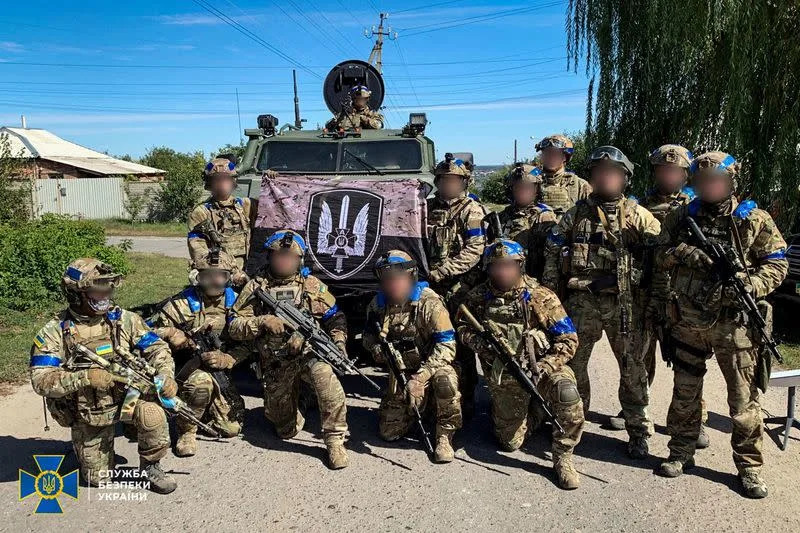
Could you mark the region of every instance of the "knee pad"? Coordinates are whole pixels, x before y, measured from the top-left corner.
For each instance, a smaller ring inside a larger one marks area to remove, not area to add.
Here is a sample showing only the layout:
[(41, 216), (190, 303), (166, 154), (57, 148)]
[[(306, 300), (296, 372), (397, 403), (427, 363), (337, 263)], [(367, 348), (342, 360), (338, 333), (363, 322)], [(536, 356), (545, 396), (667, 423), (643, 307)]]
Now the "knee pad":
[(162, 408), (156, 404), (151, 402), (141, 402), (137, 405), (136, 414), (137, 428), (146, 431), (152, 431), (167, 423), (166, 416)]
[(452, 376), (442, 372), (437, 371), (433, 377), (433, 385), (435, 396), (440, 399), (451, 399), (455, 397), (458, 391), (455, 381)]
[(562, 379), (556, 383), (557, 399), (558, 403), (564, 405), (574, 405), (581, 399), (575, 382), (567, 379)]

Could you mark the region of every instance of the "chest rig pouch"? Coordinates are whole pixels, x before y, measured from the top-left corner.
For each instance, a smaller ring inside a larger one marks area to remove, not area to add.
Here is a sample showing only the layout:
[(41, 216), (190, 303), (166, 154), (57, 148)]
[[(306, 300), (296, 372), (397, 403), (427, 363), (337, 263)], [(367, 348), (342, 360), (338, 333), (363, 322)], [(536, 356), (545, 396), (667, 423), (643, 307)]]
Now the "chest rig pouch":
[(393, 315), (388, 314), (384, 320), (389, 322), (384, 326), (387, 330), (387, 341), (392, 342), (401, 355), (404, 366), (403, 370), (412, 373), (419, 369), (422, 363), (421, 348), (420, 344), (422, 340), (418, 333), (416, 324), (417, 310), (417, 303), (413, 301), (408, 312), (403, 312)]
[(225, 251), (234, 256), (246, 256), (249, 244), (249, 221), (244, 211), (244, 206), (243, 202), (240, 198), (236, 198), (231, 206), (224, 206), (214, 203), (207, 203), (206, 206), (210, 213), (212, 222), (214, 226), (221, 235), (222, 246)]
[[(266, 335), (259, 337), (255, 345), (262, 356), (263, 372), (275, 371), (278, 367), (285, 366), (291, 360), (287, 350), (286, 344), (292, 333), (288, 330), (281, 336)], [(263, 290), (280, 302), (290, 302), (297, 308), (308, 309), (309, 303), (304, 300), (304, 288), (302, 283), (293, 282), (282, 285), (261, 286)], [(260, 312), (264, 312), (263, 307)]]

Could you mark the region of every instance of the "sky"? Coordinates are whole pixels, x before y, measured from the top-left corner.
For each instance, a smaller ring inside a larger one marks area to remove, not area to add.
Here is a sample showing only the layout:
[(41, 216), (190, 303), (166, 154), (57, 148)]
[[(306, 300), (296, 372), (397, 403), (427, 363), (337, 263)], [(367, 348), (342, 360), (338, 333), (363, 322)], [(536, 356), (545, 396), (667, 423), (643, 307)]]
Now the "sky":
[(0, 125), (18, 126), (23, 113), (30, 128), (44, 128), (72, 141), (110, 154), (140, 156), (151, 147), (165, 145), (181, 151), (201, 150), (206, 154), (227, 143), (238, 144), (244, 128), (255, 128), (257, 114), (272, 113), (283, 123), (293, 122), (292, 68), (297, 69), (301, 111), (309, 126), (321, 125), (331, 116), (322, 99), (322, 81), (332, 66), (346, 59), (367, 59), (375, 38), (365, 38), (364, 30), (378, 25), (380, 11), (389, 13), (387, 23), (398, 36), (384, 43), (383, 62), (387, 93), (383, 111), (390, 127), (402, 127), (410, 112), (425, 111), (430, 122), (427, 133), (434, 140), (439, 158), (446, 152), (473, 151), (477, 165), (506, 163), (513, 159), (513, 141), (518, 140), (520, 157), (534, 156), (534, 141), (550, 133), (581, 130), (584, 126), (587, 79), (582, 68), (576, 73), (567, 68), (565, 22), (567, 0), (502, 1), (384, 0), (193, 0), (117, 2), (95, 0), (31, 0), (9, 3), (0, 14)]

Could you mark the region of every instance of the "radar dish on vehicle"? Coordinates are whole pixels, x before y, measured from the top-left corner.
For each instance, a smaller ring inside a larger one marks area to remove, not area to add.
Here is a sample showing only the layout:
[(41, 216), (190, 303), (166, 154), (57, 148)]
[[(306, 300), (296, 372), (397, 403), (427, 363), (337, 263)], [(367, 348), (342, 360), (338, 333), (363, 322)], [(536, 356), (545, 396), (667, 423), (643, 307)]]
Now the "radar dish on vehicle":
[(328, 73), (323, 86), (323, 96), (328, 109), (335, 115), (339, 114), (350, 98), (349, 92), (354, 86), (364, 85), (372, 92), (368, 103), (369, 109), (378, 110), (382, 105), (385, 91), (383, 78), (374, 66), (364, 61), (358, 60), (349, 60), (338, 64)]

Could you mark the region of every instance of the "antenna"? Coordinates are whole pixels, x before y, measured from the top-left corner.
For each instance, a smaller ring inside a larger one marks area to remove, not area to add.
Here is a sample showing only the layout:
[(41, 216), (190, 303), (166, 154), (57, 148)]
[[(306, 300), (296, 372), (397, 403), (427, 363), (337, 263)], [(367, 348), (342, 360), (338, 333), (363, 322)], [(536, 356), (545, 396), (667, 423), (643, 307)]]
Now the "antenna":
[(298, 92), (297, 85), (296, 75), (296, 71), (297, 70), (293, 69), (293, 79), (294, 101), (295, 123), (295, 128), (302, 129), (302, 122), (300, 113)]
[(235, 91), (237, 111), (238, 123), (238, 131), (240, 139), (240, 144), (244, 144), (244, 141), (242, 135), (243, 130), (242, 129), (241, 119), (240, 106), (238, 88), (236, 88)]
[(376, 40), (368, 59), (368, 62), (376, 67), (378, 72), (382, 74), (382, 51), (384, 36), (392, 40), (396, 39), (398, 34), (388, 26), (384, 29), (384, 22), (388, 17), (389, 13), (380, 13), (380, 22), (377, 28), (373, 25), (371, 29), (365, 29), (364, 32), (365, 37), (369, 38), (376, 36)]
[(514, 163), (517, 163), (518, 159), (517, 141), (515, 138), (514, 143)]

